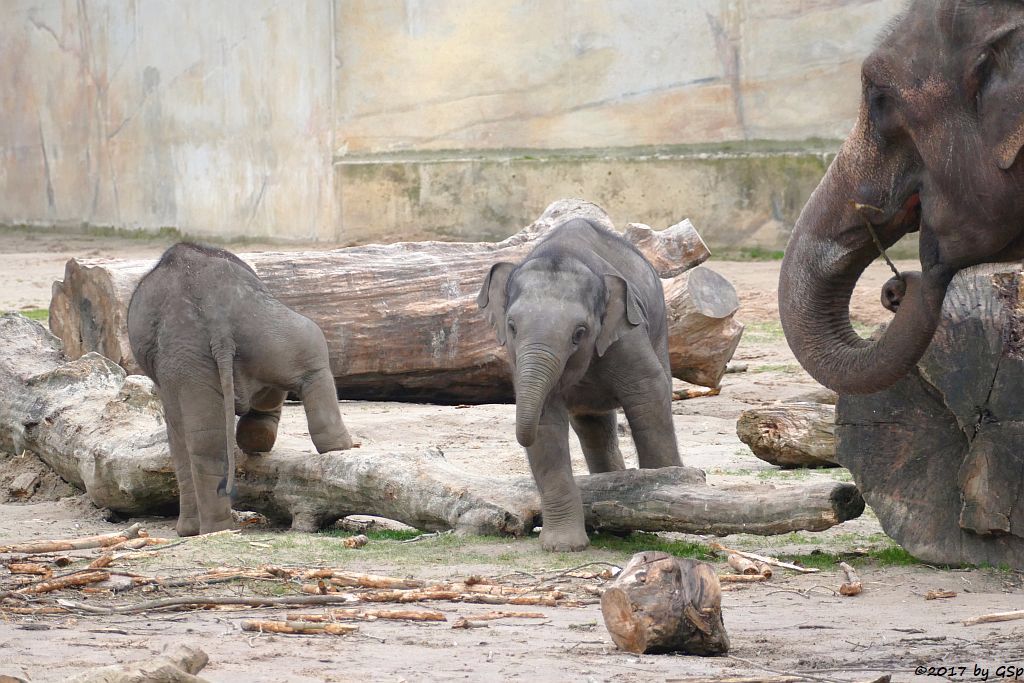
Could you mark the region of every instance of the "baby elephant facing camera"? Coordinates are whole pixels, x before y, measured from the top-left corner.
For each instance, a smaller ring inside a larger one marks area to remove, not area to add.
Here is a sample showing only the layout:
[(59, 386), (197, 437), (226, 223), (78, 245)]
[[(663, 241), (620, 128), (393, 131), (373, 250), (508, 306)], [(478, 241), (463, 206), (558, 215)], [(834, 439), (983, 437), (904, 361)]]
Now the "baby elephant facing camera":
[(680, 465), (671, 411), (671, 381), (664, 296), (659, 276), (643, 256), (622, 237), (582, 219), (574, 219), (557, 227), (535, 247), (521, 264), (497, 263), (490, 269), (477, 300), (496, 332), (499, 342), (507, 347), (516, 395), (516, 437), (525, 450), (541, 495), (543, 522), (541, 544), (547, 551), (579, 551), (588, 545), (580, 493), (573, 479), (568, 443), (568, 425), (577, 433), (590, 473), (625, 469), (618, 445), (616, 408), (623, 408), (631, 430), (642, 469)]
[[(320, 453), (351, 448), (352, 442), (341, 417), (324, 334), (314, 322), (278, 302), (248, 265), (226, 250), (182, 242), (167, 250), (154, 269), (140, 280), (128, 308), (128, 332), (132, 352), (145, 374), (155, 382), (164, 409), (169, 443), (180, 493), (180, 512), (176, 530), (181, 537), (233, 527), (230, 498), (234, 491), (234, 443), (247, 453), (270, 451), (275, 441), (281, 408), (289, 391), (302, 398), (313, 444)], [(235, 430), (235, 415), (241, 416)]]

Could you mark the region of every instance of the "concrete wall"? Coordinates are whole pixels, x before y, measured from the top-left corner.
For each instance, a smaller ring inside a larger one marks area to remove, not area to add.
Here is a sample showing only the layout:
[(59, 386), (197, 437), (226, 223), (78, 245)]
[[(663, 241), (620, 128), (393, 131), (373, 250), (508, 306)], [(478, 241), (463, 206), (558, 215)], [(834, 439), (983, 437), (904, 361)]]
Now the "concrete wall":
[(858, 104), (859, 66), (877, 31), (903, 5), (901, 0), (295, 0), (281, 4), (268, 0), (8, 0), (0, 35), (0, 224), (99, 226), (152, 230), (168, 227), (203, 236), (360, 241), (434, 236), (473, 239), (508, 235), (561, 195), (580, 195), (606, 205), (616, 221), (641, 220), (661, 227), (689, 215), (711, 244), (778, 246), (852, 120)]

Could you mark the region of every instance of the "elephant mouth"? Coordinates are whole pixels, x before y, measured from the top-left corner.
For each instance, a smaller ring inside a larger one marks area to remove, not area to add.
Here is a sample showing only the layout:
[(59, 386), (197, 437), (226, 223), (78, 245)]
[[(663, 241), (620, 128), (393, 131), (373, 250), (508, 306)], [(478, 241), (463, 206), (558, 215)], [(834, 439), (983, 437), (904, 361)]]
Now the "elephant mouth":
[(880, 209), (866, 205), (858, 205), (861, 214), (864, 218), (889, 247), (905, 235), (920, 231), (923, 224), (923, 211), (919, 189), (913, 189), (905, 194), (905, 199), (897, 205), (897, 209), (884, 212)]

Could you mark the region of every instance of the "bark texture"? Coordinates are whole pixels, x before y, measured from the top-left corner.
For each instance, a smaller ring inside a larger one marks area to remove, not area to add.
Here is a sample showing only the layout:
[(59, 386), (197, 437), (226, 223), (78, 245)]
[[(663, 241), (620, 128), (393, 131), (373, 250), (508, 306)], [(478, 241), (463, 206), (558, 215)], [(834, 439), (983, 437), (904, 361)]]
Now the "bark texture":
[(605, 623), (614, 642), (620, 649), (637, 654), (675, 652), (692, 655), (717, 655), (726, 653), (729, 648), (729, 640), (722, 620), (720, 583), (715, 571), (707, 563), (674, 557), (661, 551), (645, 551), (633, 556), (618, 576), (608, 585), (601, 598), (601, 605)]
[(889, 390), (863, 396), (841, 396), (837, 406), (837, 457), (849, 469), (887, 533), (916, 557), (931, 563), (959, 565), (989, 563), (1024, 568), (1024, 416), (1024, 273), (972, 273), (958, 274), (945, 299), (942, 321), (926, 354), (910, 374)]
[[(489, 267), (497, 261), (521, 261), (539, 237), (564, 221), (580, 216), (612, 229), (609, 217), (599, 206), (579, 200), (563, 200), (553, 203), (532, 225), (500, 243), (423, 242), (365, 246), (317, 252), (241, 254), (280, 301), (319, 324), (326, 336), (339, 395), (350, 399), (426, 401), (442, 403), (503, 402), (513, 400), (512, 384), (504, 353), (474, 301)], [(624, 233), (664, 275), (670, 315), (673, 372), (679, 379), (715, 387), (739, 341), (743, 326), (734, 320), (736, 293), (728, 281), (706, 269), (694, 277), (687, 271), (707, 259), (710, 253), (688, 220), (660, 232), (632, 223)], [(72, 359), (96, 351), (133, 373), (141, 372), (129, 348), (126, 327), (127, 305), (138, 281), (155, 263), (106, 259), (71, 259), (66, 266), (64, 280), (54, 283), (49, 323)]]
[(749, 446), (757, 457), (771, 464), (783, 467), (834, 467), (838, 465), (835, 455), (835, 406), (813, 403), (785, 403), (743, 411), (739, 418), (736, 429), (738, 438)]
[[(33, 451), (68, 481), (86, 490), (96, 505), (129, 514), (174, 514), (178, 494), (167, 445), (161, 405), (148, 378), (126, 375), (120, 367), (95, 352), (66, 363), (60, 353), (60, 342), (39, 324), (14, 314), (0, 317), (0, 446), (16, 452)], [(314, 454), (308, 438), (282, 432), (273, 453), (249, 457), (236, 450), (238, 490), (236, 508), (255, 510), (301, 530), (313, 530), (351, 514), (370, 514), (398, 520), (424, 530), (454, 529), (481, 534), (524, 534), (540, 523), (540, 501), (532, 477), (488, 477), (453, 468), (439, 451), (394, 451), (365, 447), (340, 453)], [(678, 467), (655, 470), (635, 470), (578, 477), (589, 526), (617, 530), (666, 530), (696, 533), (781, 533), (796, 530), (821, 530), (862, 513), (863, 502), (854, 486), (840, 483), (773, 489), (762, 486), (730, 489), (706, 487), (701, 470)]]

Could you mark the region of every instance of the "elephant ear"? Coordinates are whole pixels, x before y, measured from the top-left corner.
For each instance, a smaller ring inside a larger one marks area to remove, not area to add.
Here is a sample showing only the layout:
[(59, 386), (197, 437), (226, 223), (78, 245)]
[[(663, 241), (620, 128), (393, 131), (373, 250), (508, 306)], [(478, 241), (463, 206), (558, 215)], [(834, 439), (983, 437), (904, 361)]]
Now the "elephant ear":
[(1024, 33), (1021, 26), (1014, 25), (997, 32), (989, 44), (989, 52), (986, 60), (978, 68), (987, 71), (985, 82), (980, 84), (978, 107), (982, 136), (994, 155), (999, 169), (1008, 170), (1014, 165), (1024, 144)]
[(604, 275), (607, 295), (607, 301), (606, 310), (596, 344), (596, 350), (599, 356), (603, 356), (607, 349), (623, 335), (635, 327), (646, 321), (645, 311), (641, 302), (626, 280), (616, 275)]
[(498, 262), (491, 267), (479, 293), (477, 299), (478, 306), (484, 312), (487, 319), (496, 332), (499, 343), (504, 346), (506, 342), (506, 334), (505, 317), (507, 306), (507, 294), (506, 290), (509, 277), (515, 266), (509, 262)]

